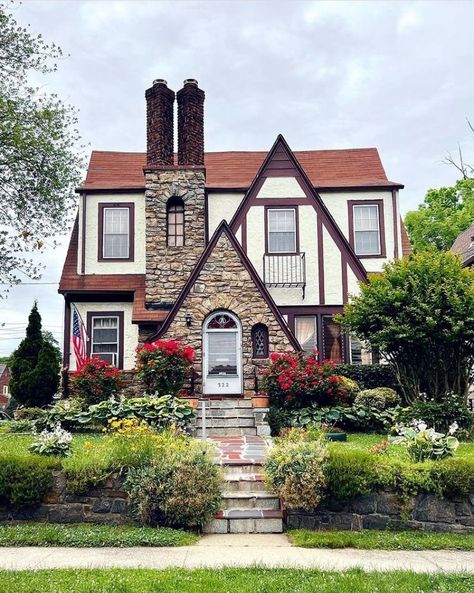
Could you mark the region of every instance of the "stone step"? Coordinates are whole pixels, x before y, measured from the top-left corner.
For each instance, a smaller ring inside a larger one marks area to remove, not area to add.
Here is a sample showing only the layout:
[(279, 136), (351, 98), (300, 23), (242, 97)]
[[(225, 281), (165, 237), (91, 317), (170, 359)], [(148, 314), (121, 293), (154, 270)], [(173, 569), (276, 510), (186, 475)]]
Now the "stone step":
[(208, 524), (203, 528), (204, 533), (281, 533), (283, 530), (283, 516), (281, 510), (241, 509), (228, 509), (217, 513), (214, 520)]
[(237, 474), (227, 473), (224, 477), (225, 482), (224, 487), (224, 494), (235, 492), (267, 492), (262, 474)]
[(280, 510), (280, 502), (279, 498), (265, 491), (260, 492), (256, 491), (250, 491), (248, 492), (228, 492), (223, 494), (221, 509), (224, 510), (236, 509), (243, 510), (249, 509), (272, 510)]
[(261, 476), (263, 474), (262, 462), (263, 463), (264, 459), (262, 458), (259, 463), (255, 462), (246, 460), (226, 460), (222, 462), (220, 460), (216, 460), (217, 463), (221, 465), (225, 473), (226, 477), (233, 478), (236, 476), (249, 475), (257, 475)]
[[(255, 416), (253, 408), (215, 408), (207, 409), (206, 407), (206, 418), (254, 418)], [(203, 415), (200, 407), (197, 411), (196, 418), (200, 419)]]
[[(211, 409), (219, 409), (240, 408), (253, 409), (252, 403), (251, 399), (245, 398), (237, 398), (233, 399), (229, 398), (230, 399), (214, 400), (205, 400), (206, 410)], [(198, 403), (197, 409), (200, 409), (202, 405), (201, 400)]]
[[(216, 427), (206, 429), (206, 437), (233, 436), (256, 436), (257, 431), (255, 427)], [(202, 437), (202, 428), (198, 427), (195, 432), (195, 437)]]
[[(206, 417), (206, 427), (209, 428), (242, 427), (255, 427), (255, 421), (253, 416), (251, 417), (228, 417), (226, 418)], [(196, 423), (196, 428), (202, 428), (202, 418), (198, 417)]]

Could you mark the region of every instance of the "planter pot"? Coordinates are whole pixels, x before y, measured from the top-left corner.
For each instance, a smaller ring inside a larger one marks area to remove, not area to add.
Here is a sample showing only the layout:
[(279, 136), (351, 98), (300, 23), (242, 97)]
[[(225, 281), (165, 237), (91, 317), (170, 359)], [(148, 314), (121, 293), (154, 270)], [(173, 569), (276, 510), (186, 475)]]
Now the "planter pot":
[(328, 441), (334, 441), (343, 442), (347, 441), (347, 433), (341, 432), (343, 433), (335, 433), (327, 432), (329, 433), (325, 433), (325, 435)]
[(187, 398), (188, 403), (190, 404), (193, 409), (196, 409), (199, 405), (199, 399), (197, 398)]
[(267, 396), (256, 396), (252, 397), (252, 406), (256, 408), (268, 408), (269, 406), (269, 397)]

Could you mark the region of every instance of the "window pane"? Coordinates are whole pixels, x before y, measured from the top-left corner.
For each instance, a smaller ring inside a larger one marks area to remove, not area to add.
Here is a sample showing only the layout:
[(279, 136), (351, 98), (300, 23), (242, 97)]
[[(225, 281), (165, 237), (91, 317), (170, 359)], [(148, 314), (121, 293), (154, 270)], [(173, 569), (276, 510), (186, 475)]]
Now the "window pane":
[(306, 351), (312, 351), (317, 349), (317, 316), (297, 316), (295, 319), (295, 335), (301, 346)]
[(216, 332), (208, 332), (208, 375), (237, 375), (237, 344), (238, 332)]
[(355, 231), (355, 250), (356, 254), (361, 255), (375, 255), (380, 254), (380, 243), (379, 231)]
[(296, 249), (296, 230), (295, 209), (290, 209), (286, 210), (280, 209), (270, 209), (267, 214), (268, 216), (268, 248), (269, 252), (294, 252)]
[(331, 316), (323, 316), (323, 358), (339, 363), (343, 361), (342, 338), (342, 331), (341, 326), (333, 321)]
[(269, 242), (268, 244), (269, 252), (295, 252), (295, 233), (274, 232), (270, 232), (269, 235)]
[(129, 208), (104, 208), (104, 226), (103, 249), (103, 258), (129, 258)]
[(367, 206), (354, 206), (354, 229), (363, 231), (368, 230), (378, 230), (378, 205), (369, 205)]

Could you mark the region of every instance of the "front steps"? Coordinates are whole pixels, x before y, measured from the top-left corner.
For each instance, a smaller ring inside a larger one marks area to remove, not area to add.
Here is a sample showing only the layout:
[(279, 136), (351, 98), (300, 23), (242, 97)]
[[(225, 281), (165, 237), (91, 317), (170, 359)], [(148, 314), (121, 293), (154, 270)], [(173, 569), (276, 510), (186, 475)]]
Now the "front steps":
[(213, 520), (203, 528), (204, 533), (222, 534), (227, 533), (281, 533), (283, 529), (283, 516), (278, 497), (268, 492), (265, 487), (262, 474), (262, 465), (244, 460), (234, 462), (227, 460), (223, 464), (225, 482), (222, 500), (222, 507)]
[(202, 399), (199, 403), (197, 410), (194, 433), (197, 438), (229, 437), (266, 436), (270, 434), (269, 426), (266, 422), (265, 418), (267, 410), (263, 409), (253, 408), (251, 400), (246, 398), (232, 398), (227, 399), (205, 400), (205, 419), (203, 418)]

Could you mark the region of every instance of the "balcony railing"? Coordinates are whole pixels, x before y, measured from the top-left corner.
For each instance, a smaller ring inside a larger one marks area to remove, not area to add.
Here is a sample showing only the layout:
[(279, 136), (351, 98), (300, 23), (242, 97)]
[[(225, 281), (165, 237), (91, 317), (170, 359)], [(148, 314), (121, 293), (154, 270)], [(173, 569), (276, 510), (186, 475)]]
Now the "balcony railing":
[(306, 281), (305, 252), (294, 254), (265, 254), (263, 257), (263, 279), (266, 287), (302, 288), (304, 296)]

